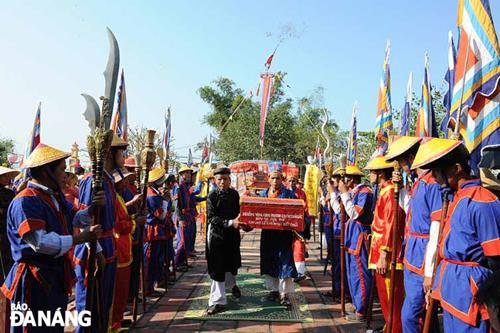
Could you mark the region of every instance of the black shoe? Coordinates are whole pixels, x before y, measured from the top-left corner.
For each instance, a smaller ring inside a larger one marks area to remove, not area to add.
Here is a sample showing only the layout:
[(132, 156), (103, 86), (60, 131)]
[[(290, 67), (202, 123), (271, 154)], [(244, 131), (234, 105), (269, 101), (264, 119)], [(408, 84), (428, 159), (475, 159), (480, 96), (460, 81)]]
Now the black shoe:
[(267, 296), (266, 299), (267, 301), (274, 302), (278, 301), (280, 296), (279, 297), (279, 292), (275, 291), (271, 291)]
[(238, 298), (238, 300), (241, 296), (241, 292), (240, 288), (236, 285), (232, 287), (232, 293), (233, 297)]
[(294, 282), (296, 283), (300, 283), (299, 282), (304, 280), (308, 277), (305, 275), (300, 275), (296, 278), (294, 278)]
[(213, 315), (221, 312), (225, 310), (225, 307), (221, 305), (217, 304), (215, 305), (209, 306), (207, 310), (207, 315)]
[(280, 298), (280, 304), (286, 307), (288, 311), (291, 308), (292, 304), (290, 300), (287, 296), (284, 296)]

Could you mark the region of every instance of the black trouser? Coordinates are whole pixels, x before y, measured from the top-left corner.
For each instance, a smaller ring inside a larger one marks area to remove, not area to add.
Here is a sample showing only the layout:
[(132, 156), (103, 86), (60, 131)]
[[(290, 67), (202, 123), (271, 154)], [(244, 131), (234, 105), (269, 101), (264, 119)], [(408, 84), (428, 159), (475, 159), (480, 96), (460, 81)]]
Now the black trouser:
[(132, 247), (132, 259), (131, 268), (129, 296), (129, 300), (132, 300), (134, 296), (137, 292), (138, 293), (140, 282), (140, 277), (139, 273), (140, 269), (139, 263), (140, 257), (142, 254), (142, 252), (139, 246), (139, 244), (133, 244)]

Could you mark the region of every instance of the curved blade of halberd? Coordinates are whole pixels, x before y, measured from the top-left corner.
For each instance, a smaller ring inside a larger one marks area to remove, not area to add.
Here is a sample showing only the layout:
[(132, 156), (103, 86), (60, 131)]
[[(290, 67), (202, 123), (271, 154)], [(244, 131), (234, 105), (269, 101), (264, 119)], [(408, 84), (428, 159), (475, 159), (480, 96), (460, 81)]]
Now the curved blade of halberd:
[(114, 107), (116, 89), (119, 73), (120, 56), (118, 43), (112, 31), (108, 27), (107, 29), (110, 47), (107, 64), (106, 68), (104, 72), (105, 82), (105, 92), (104, 97), (108, 98), (109, 108), (109, 112), (105, 115), (104, 122), (105, 128), (106, 130), (110, 128), (111, 118), (113, 111), (113, 105)]
[(96, 100), (91, 96), (87, 94), (82, 93), (81, 95), (83, 96), (86, 102), (86, 108), (84, 113), (83, 114), (88, 123), (92, 136), (95, 132), (95, 128), (99, 125), (100, 119), (100, 112), (98, 104)]

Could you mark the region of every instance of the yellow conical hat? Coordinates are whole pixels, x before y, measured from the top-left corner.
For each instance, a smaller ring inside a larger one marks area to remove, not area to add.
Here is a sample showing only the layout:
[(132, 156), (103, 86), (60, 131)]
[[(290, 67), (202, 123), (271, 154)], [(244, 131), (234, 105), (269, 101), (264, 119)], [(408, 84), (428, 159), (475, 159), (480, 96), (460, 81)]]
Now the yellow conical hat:
[(421, 168), (425, 168), (429, 164), (443, 157), (451, 152), (462, 144), (462, 141), (450, 139), (432, 138), (420, 145), (417, 153), (411, 167), (412, 169)]
[(346, 175), (357, 176), (364, 176), (363, 172), (359, 169), (359, 167), (355, 165), (353, 166), (349, 166), (351, 165), (347, 166), (346, 167), (345, 172), (346, 170)]
[(164, 177), (166, 173), (164, 169), (165, 168), (158, 167), (153, 169), (149, 172), (149, 177), (148, 181), (149, 183), (153, 183), (159, 180), (163, 177)]
[(0, 176), (4, 175), (8, 175), (12, 177), (13, 178), (17, 176), (20, 172), (16, 170), (11, 169), (6, 167), (0, 166)]
[(345, 168), (340, 167), (336, 168), (332, 173), (332, 176), (341, 176), (343, 172), (344, 173), (345, 172)]
[(364, 168), (366, 170), (380, 170), (384, 169), (393, 168), (394, 166), (394, 162), (387, 162), (384, 156), (382, 155), (378, 155), (380, 156), (376, 156), (370, 160)]
[(392, 161), (409, 150), (413, 147), (420, 142), (421, 138), (419, 137), (403, 136), (394, 136), (393, 141), (389, 144), (388, 149), (384, 158), (388, 161)]
[(184, 165), (179, 169), (178, 173), (180, 174), (184, 172), (189, 171), (193, 172), (193, 169), (187, 166), (188, 165)]
[(71, 156), (71, 154), (59, 150), (44, 144), (40, 143), (32, 152), (27, 159), (23, 161), (22, 166), (24, 168), (33, 168), (48, 164), (55, 161), (65, 159)]
[(122, 147), (124, 148), (128, 146), (128, 143), (117, 135), (115, 134), (113, 134), (113, 138), (112, 140), (111, 147), (116, 147), (114, 148)]

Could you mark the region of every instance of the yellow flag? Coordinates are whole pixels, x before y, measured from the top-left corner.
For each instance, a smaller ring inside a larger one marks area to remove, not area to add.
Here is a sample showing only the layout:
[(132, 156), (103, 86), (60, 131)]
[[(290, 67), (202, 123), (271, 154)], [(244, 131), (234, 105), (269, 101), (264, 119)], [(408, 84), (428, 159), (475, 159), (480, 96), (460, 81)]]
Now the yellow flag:
[(304, 190), (306, 194), (309, 213), (310, 216), (314, 217), (318, 217), (318, 191), (320, 171), (318, 167), (310, 164), (306, 166), (306, 170), (304, 182)]

